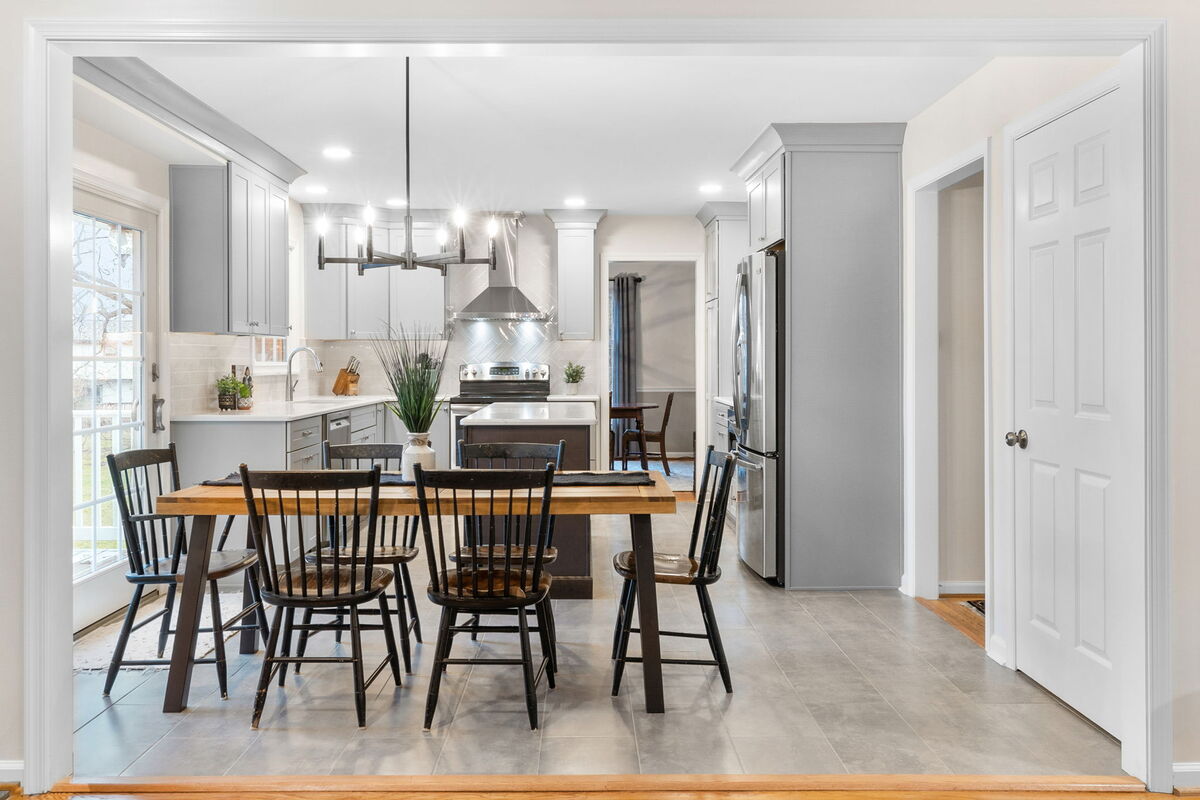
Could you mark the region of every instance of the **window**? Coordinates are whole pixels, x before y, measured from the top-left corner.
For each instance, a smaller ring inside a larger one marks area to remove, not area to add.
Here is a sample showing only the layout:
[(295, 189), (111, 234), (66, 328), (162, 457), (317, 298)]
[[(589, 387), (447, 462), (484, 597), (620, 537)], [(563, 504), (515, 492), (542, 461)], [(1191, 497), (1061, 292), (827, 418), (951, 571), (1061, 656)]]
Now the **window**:
[(280, 373), (286, 370), (287, 346), (287, 337), (253, 337), (251, 341), (252, 359), (252, 371), (256, 374), (265, 374)]
[(143, 231), (76, 211), (74, 218), (72, 301), (73, 438), (73, 576), (77, 580), (105, 568), (125, 556), (112, 484), (106, 462), (107, 454), (142, 447), (145, 434), (145, 326), (144, 321), (145, 278)]

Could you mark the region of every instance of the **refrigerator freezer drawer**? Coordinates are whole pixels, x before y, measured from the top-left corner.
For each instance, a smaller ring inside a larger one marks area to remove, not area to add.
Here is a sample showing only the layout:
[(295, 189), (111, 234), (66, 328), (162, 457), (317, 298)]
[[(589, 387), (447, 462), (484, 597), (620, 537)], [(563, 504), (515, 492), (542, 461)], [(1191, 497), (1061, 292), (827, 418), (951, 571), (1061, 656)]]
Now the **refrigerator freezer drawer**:
[(757, 574), (766, 579), (776, 578), (777, 515), (776, 511), (777, 487), (777, 460), (739, 451), (736, 478), (736, 494), (735, 499), (739, 558)]

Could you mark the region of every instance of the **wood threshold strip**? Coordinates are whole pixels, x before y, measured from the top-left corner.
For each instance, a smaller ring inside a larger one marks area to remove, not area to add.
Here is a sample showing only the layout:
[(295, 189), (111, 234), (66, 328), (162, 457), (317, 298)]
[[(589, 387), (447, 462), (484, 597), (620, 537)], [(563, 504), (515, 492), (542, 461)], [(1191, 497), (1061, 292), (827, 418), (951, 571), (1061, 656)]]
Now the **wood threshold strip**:
[(964, 601), (972, 599), (983, 599), (983, 595), (944, 595), (936, 600), (918, 597), (917, 601), (980, 647), (984, 649), (985, 622), (984, 617), (966, 605)]
[(447, 776), (247, 776), (231, 777), (79, 778), (60, 783), (52, 789), (52, 793), (155, 796), (155, 800), (191, 794), (237, 797), (285, 798), (310, 793), (350, 797), (376, 792), (407, 798), (431, 798), (454, 794), (478, 796), (497, 795), (568, 798), (579, 795), (598, 800), (605, 795), (616, 797), (662, 793), (681, 795), (722, 793), (767, 795), (800, 791), (828, 793), (872, 791), (899, 798), (904, 792), (917, 792), (928, 797), (930, 792), (1083, 793), (1144, 793), (1143, 783), (1129, 776), (849, 775), (579, 775)]

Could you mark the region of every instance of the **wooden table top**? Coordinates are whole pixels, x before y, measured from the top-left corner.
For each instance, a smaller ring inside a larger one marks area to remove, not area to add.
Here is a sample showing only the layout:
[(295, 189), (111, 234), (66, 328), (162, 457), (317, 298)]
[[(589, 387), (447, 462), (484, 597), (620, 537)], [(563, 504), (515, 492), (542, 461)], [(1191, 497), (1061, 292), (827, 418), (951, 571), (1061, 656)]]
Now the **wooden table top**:
[(658, 403), (644, 402), (636, 403), (613, 403), (610, 407), (611, 410), (624, 411), (635, 411), (653, 409), (660, 407)]
[[(651, 472), (652, 485), (632, 486), (589, 486), (553, 487), (550, 512), (557, 515), (633, 514), (670, 514), (676, 511), (676, 498), (662, 474)], [(248, 511), (242, 487), (197, 485), (157, 497), (156, 513), (192, 516), (216, 516), (247, 515)], [(381, 516), (417, 516), (419, 512), (415, 486), (382, 486), (379, 497), (379, 512)], [(299, 493), (299, 514), (306, 515), (313, 514), (315, 505), (313, 493)], [(460, 492), (457, 514), (472, 513), (469, 497)], [(443, 489), (443, 513), (451, 514), (450, 492)], [(524, 512), (524, 491), (514, 500), (513, 512)], [(285, 495), (284, 503), (293, 514), (297, 499)], [(266, 513), (278, 513), (279, 502), (269, 502)], [(330, 500), (327, 496), (321, 503), (326, 514)], [(365, 496), (360, 502), (365, 513), (369, 501)], [(341, 500), (341, 511), (348, 511), (347, 500)], [(540, 505), (540, 496), (535, 495), (535, 505)], [(500, 504), (501, 493), (497, 493), (497, 508)], [(502, 505), (507, 511), (507, 498)]]

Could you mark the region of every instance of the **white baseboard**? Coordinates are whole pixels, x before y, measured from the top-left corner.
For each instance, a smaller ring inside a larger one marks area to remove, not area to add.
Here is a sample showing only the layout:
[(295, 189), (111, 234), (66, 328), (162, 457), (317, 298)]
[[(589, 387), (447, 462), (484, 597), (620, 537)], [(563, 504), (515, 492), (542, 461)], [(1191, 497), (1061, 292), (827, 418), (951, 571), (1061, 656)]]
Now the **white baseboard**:
[(1200, 787), (1200, 762), (1177, 762), (1173, 764), (1174, 786), (1178, 789), (1195, 788)]
[(944, 595), (965, 594), (984, 594), (985, 590), (985, 583), (982, 581), (948, 581), (939, 583), (939, 592)]
[(23, 760), (0, 760), (0, 783), (19, 783), (23, 782), (24, 764)]

